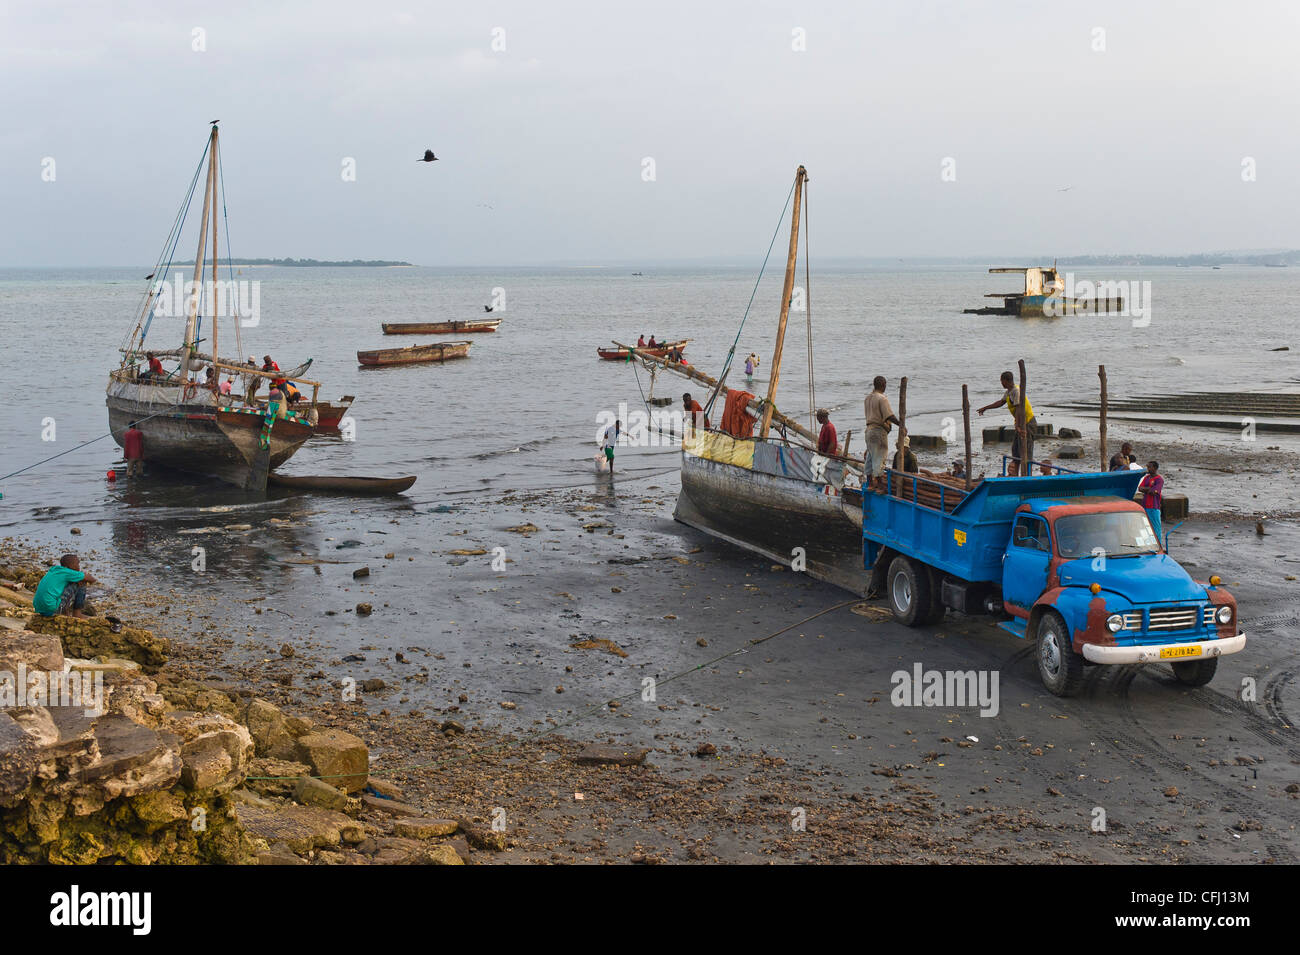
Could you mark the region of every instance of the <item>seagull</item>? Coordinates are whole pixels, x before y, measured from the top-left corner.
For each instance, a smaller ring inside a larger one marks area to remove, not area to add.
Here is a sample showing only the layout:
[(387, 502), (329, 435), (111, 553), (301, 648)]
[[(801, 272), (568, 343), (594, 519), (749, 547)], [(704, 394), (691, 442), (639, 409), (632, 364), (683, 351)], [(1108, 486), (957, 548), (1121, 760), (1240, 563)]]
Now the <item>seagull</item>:
[(438, 159), (435, 155), (432, 150), (428, 149), (427, 148), (422, 159), (416, 160), (423, 162), (432, 162)]
[(1063, 192), (1070, 191), (1075, 187), (1072, 186), (1059, 189), (1056, 191)]

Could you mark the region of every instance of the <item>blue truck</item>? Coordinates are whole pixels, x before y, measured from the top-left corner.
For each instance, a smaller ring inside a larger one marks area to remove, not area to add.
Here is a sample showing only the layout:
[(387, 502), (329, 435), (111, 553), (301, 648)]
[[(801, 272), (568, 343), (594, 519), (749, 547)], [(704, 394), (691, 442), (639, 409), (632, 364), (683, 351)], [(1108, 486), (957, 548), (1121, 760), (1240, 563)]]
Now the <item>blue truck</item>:
[(895, 620), (910, 627), (937, 623), (947, 610), (1002, 615), (1001, 627), (1020, 638), (1036, 640), (1038, 669), (1043, 683), (1054, 695), (1070, 696), (1080, 689), (1086, 665), (1169, 662), (1179, 683), (1202, 687), (1214, 677), (1219, 657), (1245, 647), (1235, 600), (1216, 576), (1198, 583), (1168, 553), (1134, 497), (1141, 471), (985, 478), (968, 491), (916, 474), (887, 470), (883, 492), (863, 492), (864, 559), (873, 592), (887, 596)]

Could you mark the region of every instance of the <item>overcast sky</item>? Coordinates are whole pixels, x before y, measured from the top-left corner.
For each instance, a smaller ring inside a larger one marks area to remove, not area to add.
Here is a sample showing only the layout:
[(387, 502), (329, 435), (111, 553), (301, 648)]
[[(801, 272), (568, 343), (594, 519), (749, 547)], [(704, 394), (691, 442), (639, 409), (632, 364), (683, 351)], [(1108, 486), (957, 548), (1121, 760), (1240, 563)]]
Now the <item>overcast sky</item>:
[[(1300, 246), (1300, 3), (934, 3), (589, 3), (185, 2), (43, 3), (0, 1), (0, 265), (152, 264), (203, 149), (209, 120), (219, 119), (234, 255), (402, 259), (425, 265), (490, 265), (762, 255), (799, 162), (808, 166), (813, 256), (927, 256), (1199, 251)], [(355, 182), (342, 178), (344, 159), (355, 159)], [(654, 160), (654, 181), (643, 179), (646, 156)], [(1247, 156), (1258, 178), (1242, 181)], [(416, 163), (428, 147), (441, 161)]]

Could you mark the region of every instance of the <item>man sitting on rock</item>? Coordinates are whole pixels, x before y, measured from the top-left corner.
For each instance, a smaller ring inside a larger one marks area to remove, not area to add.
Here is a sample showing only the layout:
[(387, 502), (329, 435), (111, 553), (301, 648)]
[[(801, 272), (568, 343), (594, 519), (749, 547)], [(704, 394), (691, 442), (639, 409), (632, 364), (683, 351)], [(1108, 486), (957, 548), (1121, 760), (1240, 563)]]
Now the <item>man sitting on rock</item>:
[(98, 583), (97, 579), (87, 572), (81, 571), (77, 554), (70, 553), (62, 556), (58, 565), (54, 565), (44, 574), (33, 596), (33, 607), (36, 612), (45, 617), (64, 615), (80, 618), (89, 616), (84, 610), (86, 600), (85, 583)]

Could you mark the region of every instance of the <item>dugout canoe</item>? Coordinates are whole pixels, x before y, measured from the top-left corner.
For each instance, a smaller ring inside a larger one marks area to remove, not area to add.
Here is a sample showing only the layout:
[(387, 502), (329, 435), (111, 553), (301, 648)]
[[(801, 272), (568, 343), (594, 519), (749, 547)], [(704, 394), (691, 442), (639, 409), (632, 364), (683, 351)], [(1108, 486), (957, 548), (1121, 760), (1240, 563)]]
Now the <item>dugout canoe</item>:
[(275, 486), (299, 490), (326, 491), (342, 492), (356, 494), (397, 494), (407, 490), (416, 482), (416, 476), (412, 475), (390, 478), (359, 476), (312, 476), (271, 473), (268, 477), (268, 483)]
[(384, 335), (413, 334), (491, 333), (496, 331), (501, 323), (501, 319), (474, 320), (413, 323), (381, 323)]
[(399, 348), (383, 349), (357, 352), (357, 358), (360, 365), (366, 367), (432, 362), (440, 362), (452, 359), (467, 357), (472, 343), (468, 341), (436, 343)]

